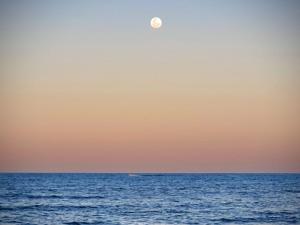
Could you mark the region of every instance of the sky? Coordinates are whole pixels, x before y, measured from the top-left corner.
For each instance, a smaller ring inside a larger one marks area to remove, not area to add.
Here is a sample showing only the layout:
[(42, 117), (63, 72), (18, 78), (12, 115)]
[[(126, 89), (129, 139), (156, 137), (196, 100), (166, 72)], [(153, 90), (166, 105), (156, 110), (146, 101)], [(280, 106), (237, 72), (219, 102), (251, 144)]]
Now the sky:
[[(300, 2), (296, 0), (254, 0), (250, 1), (234, 0), (180, 0), (148, 1), (142, 0), (64, 1), (11, 1), (1, 0), (0, 5), (0, 78), (0, 172), (300, 172), (299, 114), (300, 34)], [(160, 29), (155, 30), (150, 27), (150, 19), (156, 16), (161, 17), (163, 24)]]

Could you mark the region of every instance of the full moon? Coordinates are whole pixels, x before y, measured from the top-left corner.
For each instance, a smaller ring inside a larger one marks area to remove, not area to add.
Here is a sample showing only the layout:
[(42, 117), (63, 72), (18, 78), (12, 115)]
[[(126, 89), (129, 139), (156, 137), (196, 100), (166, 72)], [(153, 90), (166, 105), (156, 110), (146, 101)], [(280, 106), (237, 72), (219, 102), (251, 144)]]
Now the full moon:
[(156, 17), (154, 17), (153, 19), (152, 17), (150, 24), (152, 28), (157, 29), (161, 27), (162, 25), (162, 20), (160, 18)]

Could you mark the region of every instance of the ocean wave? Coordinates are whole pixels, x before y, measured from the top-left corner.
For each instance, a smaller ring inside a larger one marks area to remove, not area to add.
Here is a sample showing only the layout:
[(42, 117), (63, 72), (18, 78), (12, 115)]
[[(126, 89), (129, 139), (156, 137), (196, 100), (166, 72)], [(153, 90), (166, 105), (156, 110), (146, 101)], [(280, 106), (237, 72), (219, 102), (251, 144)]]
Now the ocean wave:
[(0, 211), (10, 211), (15, 209), (11, 207), (1, 206), (0, 207)]
[(99, 224), (103, 224), (105, 223), (101, 221), (93, 222), (83, 222), (74, 221), (70, 222), (66, 222), (62, 224), (71, 225), (94, 225)]
[(291, 224), (297, 223), (297, 218), (293, 216), (291, 217), (284, 217), (277, 215), (279, 216), (271, 217), (267, 216), (261, 217), (245, 217), (227, 218), (223, 218), (211, 220), (215, 222), (230, 223), (254, 223), (259, 224), (264, 223), (279, 223), (284, 222), (293, 223)]
[(66, 198), (71, 199), (103, 199), (106, 197), (98, 195), (92, 196), (81, 196), (77, 195), (79, 196), (66, 196)]
[(51, 199), (58, 199), (63, 198), (63, 196), (57, 195), (23, 195), (23, 197), (31, 199), (42, 199), (46, 198)]
[(20, 197), (32, 199), (101, 199), (105, 198), (104, 196), (96, 195), (86, 196), (74, 195), (70, 196), (66, 195), (62, 196), (64, 195), (22, 195), (18, 197)]
[(53, 205), (49, 205), (33, 204), (35, 205), (31, 205), (13, 206), (0, 206), (0, 211), (6, 211), (23, 210), (27, 210), (38, 209), (48, 211), (65, 210), (84, 209), (97, 209), (98, 207), (99, 206), (83, 205), (56, 205), (58, 206)]

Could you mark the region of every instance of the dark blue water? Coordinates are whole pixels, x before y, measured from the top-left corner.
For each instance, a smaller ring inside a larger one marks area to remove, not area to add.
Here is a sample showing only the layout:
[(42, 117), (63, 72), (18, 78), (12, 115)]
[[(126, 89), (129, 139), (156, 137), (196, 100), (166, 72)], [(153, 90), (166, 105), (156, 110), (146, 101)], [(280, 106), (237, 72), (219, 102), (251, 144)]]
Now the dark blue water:
[(179, 174), (162, 174), (131, 176), (127, 174), (0, 174), (0, 224), (35, 224), (39, 225), (74, 224), (141, 224), (242, 224), (300, 224), (300, 175), (294, 174)]

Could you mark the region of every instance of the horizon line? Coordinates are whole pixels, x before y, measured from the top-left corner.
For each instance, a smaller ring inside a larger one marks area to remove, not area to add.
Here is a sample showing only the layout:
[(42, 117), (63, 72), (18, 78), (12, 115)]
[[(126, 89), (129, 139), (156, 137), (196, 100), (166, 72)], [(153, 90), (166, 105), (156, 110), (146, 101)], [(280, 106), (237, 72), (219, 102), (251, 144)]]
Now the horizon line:
[(65, 172), (53, 171), (55, 172), (47, 171), (9, 171), (1, 172), (0, 170), (0, 174), (300, 174), (300, 170), (299, 172), (283, 172), (285, 171), (279, 172), (262, 172), (264, 171), (258, 172), (87, 172), (85, 171), (81, 172), (69, 171)]

